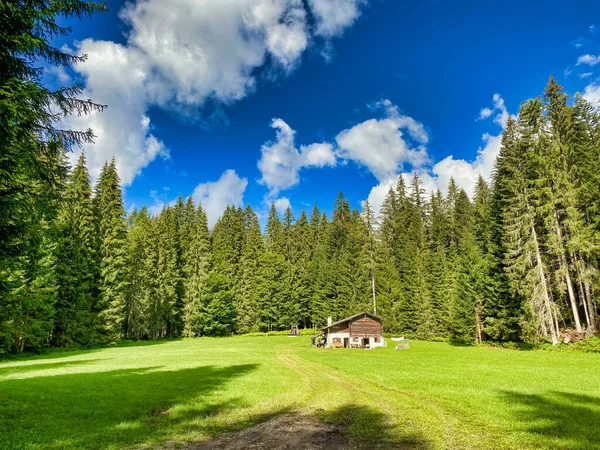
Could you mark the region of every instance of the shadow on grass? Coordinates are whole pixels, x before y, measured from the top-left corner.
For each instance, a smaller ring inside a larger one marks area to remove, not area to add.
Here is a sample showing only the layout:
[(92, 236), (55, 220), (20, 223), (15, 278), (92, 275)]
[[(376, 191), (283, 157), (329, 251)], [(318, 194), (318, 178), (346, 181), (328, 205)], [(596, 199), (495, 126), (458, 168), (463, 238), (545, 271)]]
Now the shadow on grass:
[(159, 338), (161, 339), (147, 340), (124, 340), (120, 341), (115, 345), (109, 348), (133, 347), (150, 346), (160, 345), (169, 343), (178, 342), (183, 340), (183, 338)]
[(130, 340), (119, 341), (116, 345), (101, 346), (89, 348), (47, 348), (35, 353), (28, 353), (10, 354), (4, 355), (0, 354), (0, 364), (15, 361), (19, 361), (39, 359), (51, 359), (75, 356), (85, 354), (89, 354), (103, 351), (103, 350), (112, 348), (150, 346), (166, 344), (183, 340), (180, 338), (162, 338), (154, 340)]
[(96, 362), (99, 360), (71, 360), (61, 362), (51, 363), (29, 364), (5, 367), (6, 366), (0, 366), (0, 377), (6, 376), (8, 375), (24, 373), (32, 371), (62, 368), (69, 366), (76, 365), (87, 364)]
[(327, 422), (344, 425), (354, 447), (362, 449), (427, 449), (431, 447), (429, 441), (421, 434), (410, 429), (409, 423), (396, 423), (384, 413), (365, 405), (347, 404), (333, 410), (317, 413), (319, 417)]
[(137, 443), (161, 441), (184, 430), (188, 432), (196, 429), (213, 434), (219, 431), (218, 427), (203, 429), (204, 423), (200, 419), (242, 406), (237, 400), (211, 404), (209, 395), (220, 389), (229, 381), (253, 372), (258, 366), (253, 364), (222, 367), (207, 366), (166, 372), (159, 367), (119, 370), (104, 372), (72, 374), (0, 381), (0, 435), (6, 448), (20, 448), (38, 446), (45, 448), (104, 448), (110, 446), (118, 448)]
[(594, 449), (600, 449), (600, 395), (592, 396), (563, 392), (549, 392), (545, 395), (533, 394), (527, 394), (511, 391), (504, 391), (501, 396), (511, 408), (514, 415), (522, 425), (525, 431), (533, 435), (542, 445), (544, 437), (548, 439), (548, 447)]
[[(314, 414), (304, 411), (281, 410), (268, 416), (264, 415), (257, 425), (237, 431), (224, 434), (192, 448), (196, 450), (214, 450), (218, 449), (237, 450), (255, 449), (266, 450), (309, 449), (313, 450), (382, 449), (426, 449), (430, 447), (427, 441), (406, 429), (406, 424), (395, 424), (383, 413), (364, 405), (348, 404), (327, 411), (321, 410)], [(257, 416), (250, 420), (256, 421)]]

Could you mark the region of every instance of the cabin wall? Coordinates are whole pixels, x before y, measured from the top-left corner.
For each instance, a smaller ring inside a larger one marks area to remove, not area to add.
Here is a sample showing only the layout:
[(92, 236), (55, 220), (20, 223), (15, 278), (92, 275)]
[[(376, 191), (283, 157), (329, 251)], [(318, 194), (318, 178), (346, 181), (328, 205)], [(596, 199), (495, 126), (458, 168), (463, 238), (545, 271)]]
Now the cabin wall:
[(354, 337), (381, 337), (382, 335), (382, 327), (381, 323), (368, 317), (365, 317), (354, 321), (350, 323), (350, 334)]
[(333, 347), (335, 346), (355, 348), (363, 348), (368, 345), (368, 348), (383, 347), (386, 345), (382, 332), (382, 323), (369, 317), (364, 317), (351, 321), (346, 321), (328, 329), (326, 333), (326, 347)]

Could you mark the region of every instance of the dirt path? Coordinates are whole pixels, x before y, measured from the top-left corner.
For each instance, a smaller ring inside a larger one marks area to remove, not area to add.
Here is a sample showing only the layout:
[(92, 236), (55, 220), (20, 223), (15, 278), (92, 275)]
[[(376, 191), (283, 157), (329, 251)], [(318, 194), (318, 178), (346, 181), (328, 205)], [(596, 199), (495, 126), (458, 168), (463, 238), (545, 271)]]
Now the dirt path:
[[(298, 375), (298, 382), (304, 385), (302, 389), (308, 394), (301, 404), (295, 405), (296, 410), (243, 430), (228, 433), (197, 446), (189, 447), (194, 450), (240, 450), (244, 449), (263, 450), (280, 450), (289, 449), (312, 450), (381, 449), (456, 448), (454, 428), (442, 408), (427, 398), (378, 384), (372, 381), (347, 375), (320, 364), (304, 360), (288, 347), (283, 346), (276, 349), (275, 359)], [(424, 424), (413, 420), (413, 413), (425, 411), (431, 425), (427, 433), (421, 432)]]
[(346, 435), (344, 427), (338, 425), (326, 424), (314, 417), (307, 414), (296, 413), (284, 415), (252, 427), (223, 435), (200, 446), (190, 448), (196, 450), (214, 450), (218, 449), (239, 450), (345, 450), (351, 448), (348, 437)]

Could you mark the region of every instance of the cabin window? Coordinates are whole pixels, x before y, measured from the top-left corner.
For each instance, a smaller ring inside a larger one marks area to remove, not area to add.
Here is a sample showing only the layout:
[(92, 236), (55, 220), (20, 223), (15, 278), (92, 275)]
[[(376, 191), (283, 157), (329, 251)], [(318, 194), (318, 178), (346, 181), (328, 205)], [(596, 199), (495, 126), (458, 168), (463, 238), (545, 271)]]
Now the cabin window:
[(359, 338), (358, 340), (358, 337), (354, 337), (353, 340), (354, 342), (358, 342)]
[(374, 340), (377, 344), (378, 343), (380, 342), (380, 338), (379, 337), (375, 337)]

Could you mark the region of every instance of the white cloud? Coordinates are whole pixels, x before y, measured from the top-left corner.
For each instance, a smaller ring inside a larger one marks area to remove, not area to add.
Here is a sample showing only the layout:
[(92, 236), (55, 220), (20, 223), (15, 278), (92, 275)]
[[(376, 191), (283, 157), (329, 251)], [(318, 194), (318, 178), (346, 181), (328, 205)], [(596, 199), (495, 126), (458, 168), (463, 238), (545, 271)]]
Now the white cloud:
[(341, 35), (345, 29), (352, 25), (361, 14), (360, 8), (367, 0), (308, 0), (312, 12), (315, 17), (317, 26), (316, 33), (327, 38)]
[[(92, 98), (95, 102), (110, 105), (104, 112), (94, 112), (86, 116), (73, 116), (66, 119), (67, 126), (76, 129), (91, 128), (96, 136), (94, 144), (85, 144), (85, 149), (91, 176), (96, 178), (105, 162), (115, 156), (118, 172), (124, 186), (130, 185), (136, 176), (152, 161), (158, 156), (168, 158), (169, 152), (162, 142), (154, 136), (147, 112), (148, 107), (146, 85), (148, 68), (142, 55), (136, 51), (115, 43), (88, 39), (77, 44), (77, 52), (88, 54), (88, 60), (75, 68), (86, 80), (86, 87), (82, 98)], [(78, 157), (79, 149), (71, 153), (72, 161)]]
[(306, 146), (301, 146), (300, 151), (304, 166), (312, 167), (336, 166), (336, 157), (334, 153), (333, 145), (329, 143), (316, 143)]
[(498, 125), (504, 128), (509, 115), (503, 99), (497, 92), (493, 97), (493, 108), (486, 107), (481, 109), (479, 116), (477, 120), (484, 120), (495, 114), (493, 121)]
[(276, 130), (276, 139), (265, 143), (261, 148), (261, 157), (257, 164), (262, 176), (259, 182), (270, 188), (266, 198), (269, 203), (281, 191), (291, 188), (300, 182), (299, 171), (304, 168), (315, 167), (335, 166), (338, 160), (351, 160), (365, 167), (381, 182), (395, 176), (405, 163), (415, 168), (421, 167), (430, 161), (425, 146), (428, 141), (428, 135), (423, 125), (412, 118), (401, 114), (396, 106), (388, 100), (383, 100), (370, 106), (373, 111), (383, 111), (384, 117), (380, 119), (369, 119), (339, 133), (336, 137), (336, 145), (329, 143), (316, 143), (296, 148), (295, 132), (283, 119), (275, 118), (270, 125)]
[(466, 191), (469, 196), (473, 196), (475, 186), (479, 175), (489, 181), (492, 173), (496, 158), (499, 152), (501, 145), (501, 135), (492, 136), (492, 135), (485, 133), (482, 138), (485, 144), (483, 148), (479, 148), (475, 161), (469, 162), (463, 159), (454, 159), (452, 155), (447, 157), (433, 166), (432, 171), (436, 177), (439, 188), (445, 193), (451, 177)]
[(261, 149), (261, 157), (258, 163), (258, 167), (262, 175), (260, 182), (270, 189), (269, 197), (276, 195), (279, 191), (287, 189), (299, 183), (299, 170), (305, 167), (315, 167), (334, 166), (336, 162), (332, 144), (321, 143), (304, 146), (298, 151), (295, 144), (295, 132), (283, 119), (275, 118), (270, 125), (276, 130), (276, 141), (270, 141), (264, 144)]
[[(353, 161), (365, 167), (374, 175), (379, 183), (371, 189), (368, 199), (375, 211), (379, 210), (390, 187), (395, 187), (399, 176), (403, 176), (408, 184), (414, 172), (421, 178), (423, 188), (430, 193), (439, 188), (445, 192), (451, 176), (469, 195), (473, 195), (479, 174), (489, 181), (501, 144), (501, 135), (484, 134), (482, 138), (484, 145), (478, 149), (475, 161), (456, 159), (451, 155), (432, 165), (427, 149), (429, 137), (425, 126), (411, 117), (401, 114), (399, 109), (387, 99), (368, 106), (373, 112), (384, 111), (381, 119), (369, 119), (339, 133), (336, 137), (336, 146), (326, 143), (310, 144), (297, 150), (295, 142), (295, 131), (281, 119), (274, 119), (270, 125), (276, 129), (276, 140), (263, 144), (258, 166), (262, 174), (260, 182), (266, 185), (270, 190), (266, 197), (268, 203), (275, 201), (278, 211), (284, 211), (289, 203), (287, 198), (275, 198), (279, 192), (296, 185), (299, 181), (299, 170), (304, 167), (315, 167), (334, 166), (338, 160)], [(483, 108), (480, 113), (480, 119), (492, 117), (495, 124), (504, 128), (509, 116), (504, 100), (498, 93), (493, 98), (493, 108)]]
[(594, 74), (590, 72), (586, 72), (588, 73), (583, 73), (579, 74), (579, 78), (582, 79), (588, 78), (592, 76)]
[(379, 214), (382, 204), (390, 189), (395, 189), (398, 182), (398, 177), (402, 176), (408, 193), (410, 193), (410, 183), (413, 176), (416, 172), (421, 182), (421, 188), (425, 190), (426, 196), (438, 189), (438, 180), (430, 174), (430, 173), (425, 167), (417, 170), (409, 172), (404, 172), (389, 178), (381, 182), (372, 188), (368, 196), (368, 200), (374, 212)]
[(592, 83), (586, 87), (584, 91), (583, 97), (595, 106), (600, 108), (600, 84), (596, 83)]
[(589, 32), (593, 35), (595, 35), (597, 30), (596, 25), (593, 24), (589, 26)]
[[(477, 156), (474, 161), (470, 162), (464, 159), (456, 159), (451, 155), (436, 163), (432, 166), (413, 167), (412, 172), (405, 172), (398, 175), (391, 175), (379, 180), (378, 184), (371, 189), (368, 199), (375, 211), (379, 210), (390, 188), (394, 188), (397, 183), (398, 176), (403, 176), (408, 187), (412, 175), (416, 172), (422, 182), (422, 187), (428, 193), (434, 192), (438, 188), (445, 193), (451, 177), (472, 197), (479, 174), (489, 182), (491, 177), (496, 158), (501, 148), (501, 135), (492, 135), (487, 133), (482, 136), (484, 145), (478, 149)], [(486, 119), (495, 114), (494, 123), (504, 128), (509, 116), (504, 100), (499, 94), (495, 94), (493, 98), (494, 108), (482, 108), (478, 120)], [(600, 86), (597, 95), (600, 100)]]
[(156, 215), (160, 214), (163, 209), (167, 206), (171, 206), (175, 204), (177, 200), (171, 200), (166, 203), (156, 190), (151, 190), (149, 194), (150, 197), (154, 202), (149, 206), (147, 208), (150, 215)]
[[(478, 149), (476, 158), (473, 162), (469, 162), (463, 159), (456, 159), (451, 155), (438, 162), (433, 166), (431, 171), (435, 175), (437, 183), (440, 189), (445, 193), (451, 177), (466, 191), (469, 196), (473, 195), (477, 180), (480, 174), (487, 182), (491, 179), (493, 169), (496, 159), (501, 147), (501, 134), (497, 135), (492, 135), (486, 132), (482, 137), (484, 145)], [(503, 99), (500, 94), (496, 93), (493, 97), (493, 109), (485, 108), (481, 110), (478, 120), (486, 119), (495, 114), (493, 122), (504, 129), (507, 121), (510, 115)]]
[(240, 178), (234, 170), (229, 169), (223, 173), (217, 181), (202, 183), (197, 186), (192, 193), (192, 197), (195, 202), (201, 204), (207, 215), (209, 228), (211, 229), (227, 206), (232, 205), (241, 207), (243, 204), (243, 195), (247, 186), (248, 182), (246, 178)]
[(487, 107), (481, 109), (480, 113), (479, 120), (483, 120), (488, 118), (489, 117), (493, 114), (493, 110)]
[[(87, 39), (76, 45), (75, 53), (88, 55), (89, 59), (73, 68), (82, 77), (85, 85), (84, 97), (110, 106), (106, 113), (67, 119), (67, 125), (80, 129), (92, 128), (97, 136), (96, 145), (86, 145), (91, 173), (97, 175), (105, 161), (114, 155), (125, 186), (129, 185), (142, 170), (159, 155), (167, 157), (168, 152), (162, 142), (154, 136), (148, 112), (153, 106), (173, 111), (202, 122), (200, 109), (208, 104), (228, 104), (238, 101), (256, 89), (256, 69), (269, 64), (272, 73), (289, 73), (298, 65), (303, 54), (312, 42), (312, 32), (331, 36), (340, 34), (357, 19), (362, 0), (321, 0), (310, 2), (317, 26), (311, 27), (303, 0), (203, 0), (172, 0), (166, 12), (164, 0), (140, 0), (126, 4), (119, 15), (128, 27), (126, 44)], [(326, 11), (326, 2), (338, 7), (333, 15), (321, 16)]]
[(571, 42), (574, 47), (578, 49), (589, 43), (589, 42), (586, 38), (582, 37), (578, 37), (580, 38), (575, 39), (572, 41)]
[(52, 76), (62, 85), (70, 84), (72, 81), (71, 76), (68, 74), (63, 66), (49, 66), (45, 68), (46, 73)]
[(287, 209), (290, 205), (290, 201), (289, 199), (285, 197), (281, 197), (274, 200), (273, 203), (275, 207), (275, 208), (280, 215), (283, 215)]
[(596, 65), (596, 64), (600, 63), (600, 55), (597, 56), (593, 55), (587, 54), (578, 57), (576, 66), (577, 65), (586, 64), (592, 66)]
[[(336, 137), (338, 148), (338, 153), (342, 158), (353, 161), (366, 167), (380, 181), (384, 181), (395, 175), (405, 162), (417, 167), (427, 163), (428, 157), (424, 146), (428, 141), (428, 136), (424, 126), (410, 117), (401, 114), (398, 109), (388, 99), (377, 103), (376, 108), (385, 110), (385, 117), (381, 119), (370, 119), (341, 132)], [(401, 131), (406, 129), (406, 135)]]

